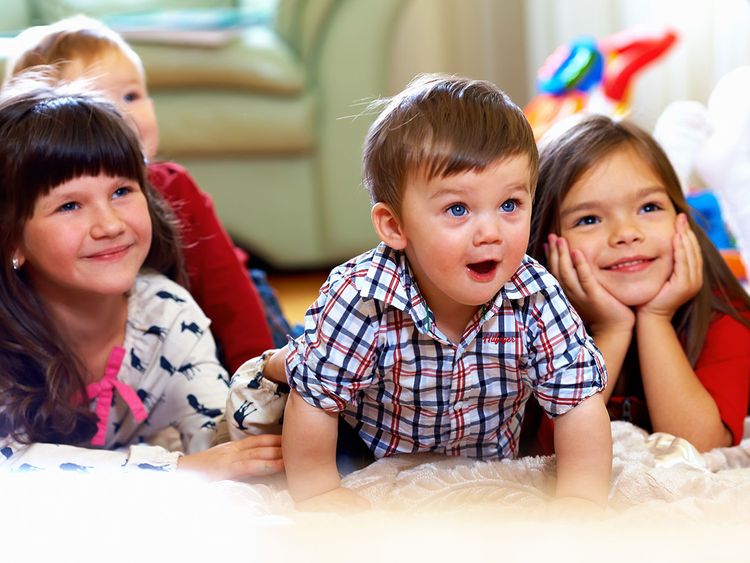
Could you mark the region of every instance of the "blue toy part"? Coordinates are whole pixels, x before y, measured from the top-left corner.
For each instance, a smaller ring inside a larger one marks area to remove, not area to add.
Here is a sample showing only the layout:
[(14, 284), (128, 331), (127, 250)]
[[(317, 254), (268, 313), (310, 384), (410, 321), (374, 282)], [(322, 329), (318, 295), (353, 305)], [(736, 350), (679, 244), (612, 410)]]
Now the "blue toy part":
[(724, 223), (720, 206), (716, 196), (710, 191), (705, 190), (691, 194), (686, 196), (687, 202), (693, 211), (692, 216), (698, 224), (705, 232), (714, 245), (719, 249), (734, 249), (735, 245), (731, 236)]
[(582, 92), (587, 92), (601, 83), (604, 67), (602, 54), (597, 47), (596, 41), (593, 37), (583, 36), (573, 40), (568, 44), (558, 47), (548, 58), (539, 70), (537, 78), (537, 88), (539, 92), (555, 95), (561, 95), (574, 90)]

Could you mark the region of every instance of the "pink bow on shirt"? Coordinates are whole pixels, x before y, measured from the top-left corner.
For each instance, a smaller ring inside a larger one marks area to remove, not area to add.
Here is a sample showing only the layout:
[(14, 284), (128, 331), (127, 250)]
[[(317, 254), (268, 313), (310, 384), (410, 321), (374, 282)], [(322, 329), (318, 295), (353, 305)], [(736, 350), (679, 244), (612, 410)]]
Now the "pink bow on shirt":
[(96, 400), (96, 413), (98, 417), (97, 432), (91, 441), (91, 445), (101, 446), (105, 444), (107, 425), (112, 404), (114, 389), (116, 389), (131, 410), (135, 419), (140, 422), (146, 419), (148, 414), (142, 402), (135, 391), (128, 385), (116, 379), (118, 373), (125, 355), (125, 348), (117, 346), (112, 351), (107, 361), (104, 377), (98, 381), (87, 385), (86, 390), (89, 400)]

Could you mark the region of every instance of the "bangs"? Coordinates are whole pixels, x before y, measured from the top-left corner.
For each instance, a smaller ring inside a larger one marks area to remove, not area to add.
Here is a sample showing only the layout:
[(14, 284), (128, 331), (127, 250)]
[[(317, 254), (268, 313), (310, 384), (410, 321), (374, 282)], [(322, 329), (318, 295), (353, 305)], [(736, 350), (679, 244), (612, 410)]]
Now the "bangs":
[(92, 106), (82, 107), (75, 98), (62, 98), (33, 108), (34, 115), (30, 120), (38, 123), (29, 125), (39, 132), (18, 163), (18, 171), (25, 171), (23, 183), (38, 195), (46, 194), (54, 187), (81, 176), (97, 176), (101, 174), (138, 180), (142, 185), (144, 160), (134, 133), (106, 113), (97, 111)]
[(65, 97), (38, 103), (15, 125), (29, 134), (16, 135), (15, 147), (8, 147), (15, 166), (18, 184), (24, 186), (25, 211), (28, 217), (33, 210), (33, 204), (39, 196), (44, 195), (57, 186), (78, 177), (104, 174), (138, 181), (139, 185), (144, 186), (144, 158), (134, 132), (122, 120), (86, 101), (76, 97)]

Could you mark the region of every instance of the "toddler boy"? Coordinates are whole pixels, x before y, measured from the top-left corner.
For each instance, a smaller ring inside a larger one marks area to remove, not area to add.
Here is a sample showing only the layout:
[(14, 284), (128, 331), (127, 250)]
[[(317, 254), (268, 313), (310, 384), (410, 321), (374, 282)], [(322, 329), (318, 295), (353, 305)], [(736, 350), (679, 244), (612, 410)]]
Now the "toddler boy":
[[(611, 436), (608, 416), (599, 393), (607, 381), (602, 359), (555, 279), (526, 253), (538, 158), (533, 133), (521, 110), (491, 83), (453, 77), (424, 74), (391, 99), (371, 127), (364, 146), (363, 177), (373, 200), (372, 221), (382, 243), (333, 270), (306, 316), (304, 334), (271, 357), (262, 373), (269, 379), (288, 382), (292, 390), (285, 409), (282, 445), (290, 492), (301, 508), (334, 509), (363, 500), (341, 486), (335, 462), (338, 415), (342, 414), (377, 457), (416, 452), (438, 452), (486, 459), (515, 458), (525, 403), (532, 393), (555, 423), (555, 447), (557, 454), (557, 495), (605, 504), (611, 470)], [(237, 381), (231, 394), (241, 394), (247, 390)]]

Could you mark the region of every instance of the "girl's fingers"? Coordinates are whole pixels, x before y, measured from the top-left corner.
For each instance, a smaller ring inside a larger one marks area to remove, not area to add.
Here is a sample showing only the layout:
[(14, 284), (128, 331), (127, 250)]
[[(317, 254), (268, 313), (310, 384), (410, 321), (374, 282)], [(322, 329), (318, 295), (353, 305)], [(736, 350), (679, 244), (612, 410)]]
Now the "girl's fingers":
[(257, 435), (249, 436), (240, 440), (233, 442), (239, 450), (246, 450), (263, 447), (280, 447), (282, 438), (281, 435), (269, 434), (265, 434), (261, 435)]
[(260, 477), (275, 474), (284, 470), (283, 460), (278, 459), (272, 460), (245, 460), (238, 464), (234, 469), (236, 471), (235, 478), (240, 477)]
[(553, 234), (549, 234), (547, 243), (545, 246), (545, 251), (547, 259), (548, 268), (551, 274), (559, 279), (559, 254), (556, 243), (557, 237)]
[(264, 460), (277, 460), (282, 459), (282, 451), (281, 447), (259, 447), (243, 453), (243, 459)]
[(693, 289), (699, 288), (702, 283), (702, 255), (697, 237), (690, 227), (687, 218), (684, 214), (679, 214), (677, 222), (677, 229), (675, 245), (675, 274), (688, 288)]
[(698, 286), (702, 285), (703, 277), (703, 259), (699, 241), (694, 232), (690, 229), (688, 229), (685, 236), (686, 240), (686, 250), (688, 257), (688, 263), (693, 283)]
[(673, 272), (672, 276), (674, 280), (680, 282), (686, 279), (687, 269), (687, 262), (685, 246), (683, 234), (679, 231), (675, 233), (673, 240), (673, 245), (674, 259)]
[(590, 295), (598, 289), (598, 282), (594, 276), (590, 266), (582, 252), (578, 250), (573, 250), (571, 253), (571, 257), (574, 268), (582, 290), (585, 294)]
[(569, 296), (579, 299), (585, 298), (585, 293), (582, 287), (572, 260), (569, 248), (565, 239), (559, 236), (556, 241), (556, 245), (558, 253), (558, 257), (559, 279), (564, 287)]

